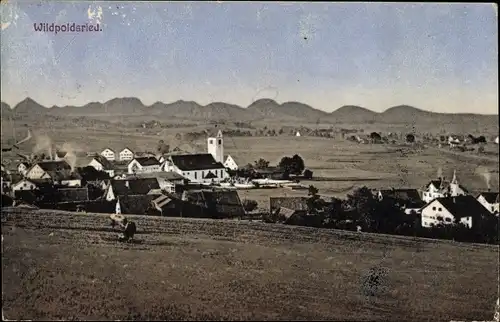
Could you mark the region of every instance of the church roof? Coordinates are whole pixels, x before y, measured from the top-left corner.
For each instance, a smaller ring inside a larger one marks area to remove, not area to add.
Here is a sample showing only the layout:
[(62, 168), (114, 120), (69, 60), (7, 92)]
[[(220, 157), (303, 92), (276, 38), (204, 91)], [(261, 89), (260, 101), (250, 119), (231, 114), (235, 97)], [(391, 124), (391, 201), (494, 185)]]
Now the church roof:
[(173, 164), (179, 168), (182, 171), (207, 170), (212, 169), (223, 169), (225, 168), (222, 163), (216, 161), (212, 155), (207, 153), (208, 154), (194, 154), (176, 155), (172, 155), (171, 157)]

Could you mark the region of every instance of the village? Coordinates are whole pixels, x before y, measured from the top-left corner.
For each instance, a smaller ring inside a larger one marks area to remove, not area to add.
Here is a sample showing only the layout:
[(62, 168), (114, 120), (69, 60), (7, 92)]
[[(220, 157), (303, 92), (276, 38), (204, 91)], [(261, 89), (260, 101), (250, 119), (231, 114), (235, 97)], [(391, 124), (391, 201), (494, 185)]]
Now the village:
[[(72, 153), (50, 148), (46, 154), (19, 163), (15, 169), (9, 169), (2, 164), (2, 206), (33, 207), (81, 212), (177, 217), (242, 219), (259, 220), (268, 222), (363, 231), (373, 231), (373, 225), (366, 221), (356, 201), (322, 198), (313, 185), (304, 185), (301, 181), (313, 178), (313, 172), (306, 168), (303, 159), (298, 155), (283, 158), (279, 165), (273, 166), (261, 158), (253, 164), (239, 165), (231, 155), (224, 156), (224, 132), (220, 130), (207, 138), (207, 152), (187, 153), (177, 149), (159, 149), (158, 153), (135, 152), (125, 146), (120, 152), (107, 148), (97, 154), (87, 153), (87, 166), (76, 167)], [(426, 186), (403, 189), (376, 189), (360, 188), (353, 194), (390, 207), (375, 211), (384, 214), (369, 214), (374, 218), (381, 215), (391, 219), (391, 228), (383, 232), (390, 233), (409, 226), (429, 231), (439, 227), (460, 225), (472, 229), (485, 226), (481, 222), (498, 218), (499, 208), (499, 193), (490, 189), (472, 195), (455, 172), (450, 181), (443, 177), (431, 178)], [(268, 189), (285, 188), (292, 190), (306, 190), (309, 194), (304, 197), (269, 197), (269, 207), (264, 207), (253, 200), (241, 199), (238, 191), (253, 189)], [(449, 135), (448, 142), (450, 149), (456, 148), (459, 138)], [(405, 137), (409, 144), (414, 144), (414, 138)], [(381, 139), (372, 135), (372, 143)], [(399, 212), (397, 216), (387, 213)]]

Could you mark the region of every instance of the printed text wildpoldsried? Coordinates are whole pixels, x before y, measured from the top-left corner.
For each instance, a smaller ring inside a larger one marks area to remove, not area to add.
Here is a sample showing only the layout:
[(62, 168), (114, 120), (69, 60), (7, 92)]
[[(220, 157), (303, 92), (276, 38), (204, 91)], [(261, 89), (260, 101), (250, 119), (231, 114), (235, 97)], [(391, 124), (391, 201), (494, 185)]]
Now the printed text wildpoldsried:
[(50, 23), (34, 23), (34, 30), (38, 32), (49, 32), (57, 34), (61, 32), (65, 33), (70, 32), (98, 32), (103, 31), (99, 23), (95, 24), (91, 24), (87, 23), (83, 24), (71, 23), (62, 24)]

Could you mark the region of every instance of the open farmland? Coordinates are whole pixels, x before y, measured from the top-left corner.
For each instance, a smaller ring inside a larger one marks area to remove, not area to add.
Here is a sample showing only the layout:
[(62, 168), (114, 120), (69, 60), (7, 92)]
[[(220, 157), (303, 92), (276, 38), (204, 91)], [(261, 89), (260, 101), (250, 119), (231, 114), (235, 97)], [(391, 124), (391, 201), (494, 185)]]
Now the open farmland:
[[(119, 244), (114, 241), (117, 234), (110, 229), (108, 216), (35, 210), (8, 209), (2, 212), (3, 309), (5, 317), (11, 319), (171, 319), (253, 319), (363, 320), (392, 321), (448, 321), (452, 319), (484, 320), (491, 319), (497, 293), (498, 249), (494, 247), (440, 241), (234, 221), (171, 219), (155, 217), (132, 217), (139, 224), (136, 244)], [(374, 266), (387, 271), (387, 275), (382, 280), (382, 287), (371, 298), (363, 293), (362, 277)]]

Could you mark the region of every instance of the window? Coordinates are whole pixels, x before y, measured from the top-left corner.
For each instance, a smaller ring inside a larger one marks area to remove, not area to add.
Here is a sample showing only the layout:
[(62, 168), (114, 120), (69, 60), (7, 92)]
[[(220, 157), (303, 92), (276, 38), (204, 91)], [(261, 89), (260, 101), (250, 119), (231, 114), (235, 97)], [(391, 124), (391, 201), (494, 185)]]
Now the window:
[(432, 207), (432, 210), (435, 211), (436, 209), (436, 207)]
[(204, 178), (205, 175), (203, 170), (201, 173), (202, 178)]
[(443, 219), (443, 217), (441, 216), (437, 216), (437, 220), (438, 220), (442, 221)]
[(445, 218), (446, 223), (447, 222), (451, 222), (451, 219), (449, 218)]
[(438, 211), (442, 211), (442, 208), (440, 207), (439, 206)]
[(194, 173), (194, 178), (197, 179), (197, 172)]
[(209, 144), (213, 144), (213, 140), (209, 140)]

